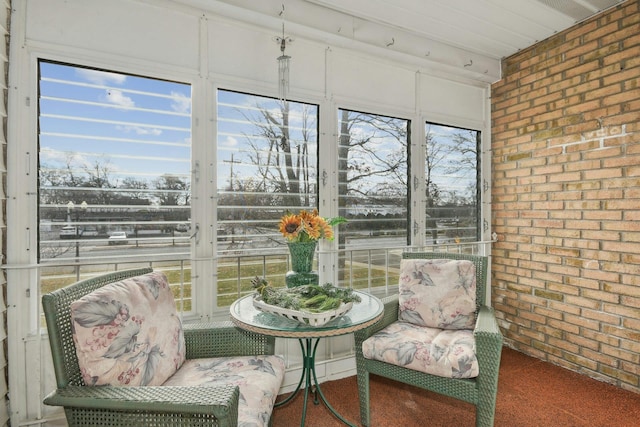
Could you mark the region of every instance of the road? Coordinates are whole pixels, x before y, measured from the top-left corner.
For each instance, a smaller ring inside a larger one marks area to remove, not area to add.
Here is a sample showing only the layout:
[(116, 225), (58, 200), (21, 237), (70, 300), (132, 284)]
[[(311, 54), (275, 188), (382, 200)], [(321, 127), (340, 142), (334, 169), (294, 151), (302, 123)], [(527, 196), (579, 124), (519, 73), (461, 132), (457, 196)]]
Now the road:
[[(176, 232), (174, 236), (127, 238), (127, 244), (109, 245), (107, 239), (87, 239), (73, 240), (56, 238), (51, 240), (41, 240), (41, 253), (42, 259), (53, 259), (68, 260), (76, 257), (76, 243), (79, 257), (106, 257), (178, 254), (189, 253), (190, 249), (189, 233), (180, 233)], [(400, 253), (405, 244), (405, 237), (380, 237), (376, 236), (359, 239), (348, 239), (347, 244), (348, 250), (353, 251), (352, 256), (353, 261), (365, 263), (372, 262), (376, 264), (384, 261), (384, 252), (391, 250)], [(245, 250), (258, 249), (264, 241), (224, 241), (218, 242), (217, 251), (223, 251), (229, 250), (236, 254)], [(284, 244), (281, 249), (285, 254)]]

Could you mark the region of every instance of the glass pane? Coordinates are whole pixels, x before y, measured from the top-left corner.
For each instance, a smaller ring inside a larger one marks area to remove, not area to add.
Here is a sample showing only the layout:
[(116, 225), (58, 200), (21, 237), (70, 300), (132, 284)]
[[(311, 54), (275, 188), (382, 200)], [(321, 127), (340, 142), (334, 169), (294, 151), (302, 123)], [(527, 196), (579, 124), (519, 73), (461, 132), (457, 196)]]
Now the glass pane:
[(478, 155), (479, 151), (480, 132), (477, 131), (427, 123), (426, 128), (426, 159), (425, 166), (426, 188), (426, 244), (456, 244), (477, 241), (479, 237), (478, 187), (479, 167)]
[(239, 296), (252, 290), (250, 282), (252, 277), (265, 275), (275, 284), (284, 281), (284, 275), (288, 268), (286, 243), (278, 229), (279, 220), (287, 211), (297, 212), (301, 209), (314, 209), (317, 205), (318, 105), (284, 101), (250, 94), (218, 90), (217, 176), (218, 196), (217, 227), (219, 258), (218, 283), (218, 306), (227, 306)]
[(191, 85), (44, 61), (40, 61), (39, 89), (39, 261), (59, 264), (88, 265), (99, 260), (130, 260), (136, 257), (151, 261), (160, 257), (165, 259), (191, 252), (189, 236), (191, 176)]
[(409, 120), (339, 109), (339, 163), (338, 167), (339, 181), (339, 214), (349, 220), (340, 226), (340, 247), (350, 251), (348, 259), (342, 257), (340, 268), (340, 279), (348, 282), (350, 286), (361, 288), (369, 285), (370, 270), (351, 268), (348, 264), (356, 263), (363, 265), (371, 264), (372, 269), (376, 267), (376, 258), (383, 269), (385, 261), (371, 248), (387, 248), (405, 246), (408, 242), (408, 203), (408, 190)]

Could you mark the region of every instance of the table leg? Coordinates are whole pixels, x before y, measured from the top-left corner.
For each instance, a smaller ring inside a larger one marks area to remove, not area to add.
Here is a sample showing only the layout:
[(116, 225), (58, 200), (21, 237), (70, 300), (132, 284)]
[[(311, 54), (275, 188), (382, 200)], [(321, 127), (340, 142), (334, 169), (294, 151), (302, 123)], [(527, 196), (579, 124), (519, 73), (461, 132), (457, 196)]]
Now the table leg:
[(277, 407), (285, 405), (295, 397), (299, 391), (304, 380), (305, 380), (305, 376), (308, 369), (306, 365), (307, 361), (306, 350), (302, 339), (298, 339), (301, 347), (301, 351), (303, 356), (303, 368), (299, 383), (294, 391), (284, 400), (275, 404), (274, 407)]
[(299, 339), (300, 345), (302, 350), (303, 362), (303, 368), (300, 380), (295, 390), (284, 400), (275, 404), (276, 407), (281, 406), (289, 402), (300, 390), (303, 380), (305, 384), (304, 398), (301, 421), (301, 427), (304, 427), (305, 423), (309, 392), (314, 393), (314, 404), (318, 405), (321, 400), (334, 416), (335, 416), (345, 424), (351, 427), (356, 427), (356, 425), (352, 424), (342, 417), (329, 403), (323, 393), (317, 379), (315, 365), (315, 357), (320, 338), (315, 338), (315, 344), (311, 338)]

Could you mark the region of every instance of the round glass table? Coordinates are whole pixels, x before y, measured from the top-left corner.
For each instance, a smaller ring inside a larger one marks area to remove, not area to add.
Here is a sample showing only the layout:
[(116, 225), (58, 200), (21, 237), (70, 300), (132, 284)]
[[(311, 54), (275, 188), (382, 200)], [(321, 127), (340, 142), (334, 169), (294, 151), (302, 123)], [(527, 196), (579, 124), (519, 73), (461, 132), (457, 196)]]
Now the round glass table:
[(315, 361), (316, 349), (321, 338), (343, 335), (365, 328), (377, 322), (383, 315), (383, 303), (377, 298), (367, 293), (360, 291), (354, 291), (361, 301), (353, 304), (351, 310), (321, 326), (316, 327), (280, 316), (276, 314), (263, 312), (253, 306), (253, 294), (238, 299), (231, 305), (230, 310), (231, 319), (235, 325), (242, 329), (267, 335), (283, 338), (294, 338), (299, 340), (303, 358), (303, 364), (301, 378), (295, 390), (283, 401), (276, 403), (276, 406), (281, 406), (292, 400), (301, 389), (304, 381), (304, 401), (300, 426), (304, 426), (309, 393), (314, 387), (314, 403), (319, 404), (318, 396), (331, 412), (344, 423), (350, 426), (356, 426), (346, 420), (331, 406), (322, 392), (316, 376)]

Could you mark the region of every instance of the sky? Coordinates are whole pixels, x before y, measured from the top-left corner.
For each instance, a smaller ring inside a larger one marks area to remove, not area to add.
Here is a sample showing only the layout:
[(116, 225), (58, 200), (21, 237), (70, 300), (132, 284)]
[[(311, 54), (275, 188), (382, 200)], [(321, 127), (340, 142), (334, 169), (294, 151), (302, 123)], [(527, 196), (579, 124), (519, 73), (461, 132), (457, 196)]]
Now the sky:
[(130, 176), (149, 180), (166, 173), (190, 176), (191, 148), (190, 85), (80, 68), (41, 61), (40, 110), (40, 165), (63, 166), (71, 152), (76, 165), (91, 165), (98, 161), (109, 162), (114, 174), (121, 177)]
[[(92, 166), (97, 162), (108, 164), (113, 176), (121, 180), (126, 177), (151, 181), (166, 173), (178, 175), (191, 179), (191, 87), (187, 84), (75, 67), (42, 61), (40, 95), (40, 166), (64, 167), (70, 155), (76, 165)], [(217, 144), (218, 160), (218, 188), (224, 188), (228, 185), (232, 166), (237, 177), (251, 176), (256, 172), (248, 153), (255, 154), (255, 149), (246, 149), (249, 139), (258, 132), (247, 117), (260, 117), (260, 107), (279, 118), (278, 100), (270, 98), (222, 90), (218, 92)], [(318, 106), (290, 101), (291, 110), (289, 127), (291, 140), (301, 140), (303, 129), (310, 130), (309, 140), (317, 141), (317, 124)], [(444, 187), (465, 189), (476, 177), (442, 173), (437, 182)], [(451, 133), (459, 130), (445, 126), (430, 125), (429, 129), (443, 145), (451, 140)], [(397, 148), (397, 142), (378, 139), (376, 149), (379, 155)], [(303, 106), (311, 111), (311, 119), (307, 126), (303, 125), (302, 114)], [(254, 139), (262, 148), (267, 146), (266, 140)], [(450, 154), (448, 163), (456, 163), (455, 154)], [(315, 154), (316, 148), (311, 144), (310, 151)], [(315, 166), (315, 155), (311, 160)]]
[[(252, 122), (258, 122), (262, 120), (261, 110), (270, 113), (276, 120), (281, 121), (282, 114), (280, 107), (281, 103), (277, 99), (242, 93), (223, 90), (218, 90), (218, 116), (217, 120), (218, 132), (217, 147), (218, 163), (217, 167), (218, 175), (218, 189), (228, 188), (232, 166), (234, 175), (238, 178), (255, 176), (256, 167), (253, 160), (256, 150), (249, 145), (249, 140), (258, 147), (263, 158), (267, 158), (269, 141), (262, 137), (256, 137), (260, 132)], [(306, 131), (311, 164), (316, 165), (317, 139), (317, 126), (318, 106), (289, 101), (289, 138), (295, 146), (304, 140), (303, 132)], [(303, 109), (309, 113), (305, 124)]]

